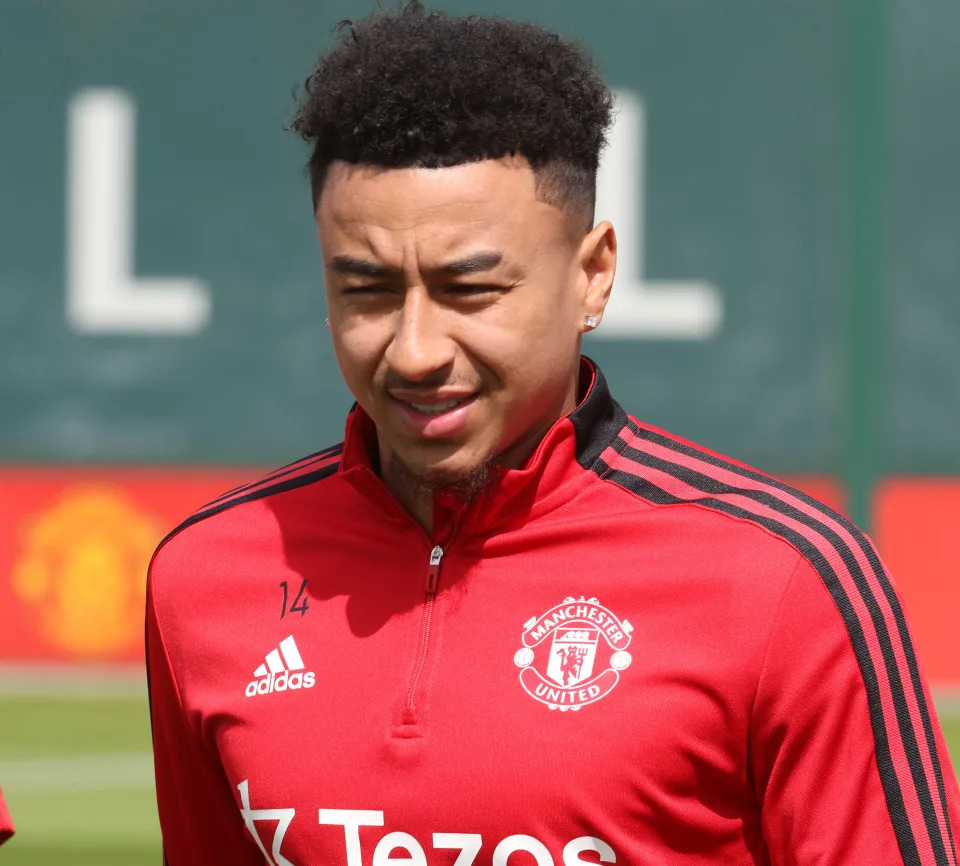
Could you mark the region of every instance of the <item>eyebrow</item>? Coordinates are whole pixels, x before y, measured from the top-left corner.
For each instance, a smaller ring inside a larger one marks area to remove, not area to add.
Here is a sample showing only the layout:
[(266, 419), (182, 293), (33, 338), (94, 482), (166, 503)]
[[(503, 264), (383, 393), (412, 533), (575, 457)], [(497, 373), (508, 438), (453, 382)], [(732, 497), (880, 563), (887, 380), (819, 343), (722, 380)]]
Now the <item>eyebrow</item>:
[(396, 275), (397, 271), (373, 262), (345, 255), (338, 255), (331, 260), (330, 267), (336, 272), (343, 275), (348, 275), (372, 277), (380, 277)]
[(456, 261), (448, 263), (438, 268), (438, 272), (453, 276), (459, 276), (490, 271), (497, 267), (503, 261), (503, 254), (495, 251), (481, 251)]
[[(480, 251), (460, 259), (444, 264), (437, 268), (435, 272), (450, 276), (461, 276), (491, 271), (503, 262), (503, 254), (495, 251)], [(330, 267), (339, 274), (344, 275), (378, 278), (396, 276), (400, 271), (374, 262), (345, 255), (338, 255), (331, 260)]]

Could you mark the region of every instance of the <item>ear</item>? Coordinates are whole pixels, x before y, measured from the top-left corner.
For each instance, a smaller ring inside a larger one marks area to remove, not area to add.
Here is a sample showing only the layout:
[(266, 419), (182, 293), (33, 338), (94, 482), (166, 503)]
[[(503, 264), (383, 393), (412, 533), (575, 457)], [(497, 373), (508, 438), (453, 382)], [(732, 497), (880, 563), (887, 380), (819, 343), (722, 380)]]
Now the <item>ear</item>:
[[(614, 229), (610, 222), (602, 221), (583, 238), (579, 249), (578, 260), (580, 271), (580, 283), (582, 287), (582, 318), (581, 330), (585, 332), (593, 329), (601, 320), (612, 288), (616, 268), (617, 252), (617, 241)], [(586, 324), (587, 317), (593, 317), (595, 324), (591, 326)]]

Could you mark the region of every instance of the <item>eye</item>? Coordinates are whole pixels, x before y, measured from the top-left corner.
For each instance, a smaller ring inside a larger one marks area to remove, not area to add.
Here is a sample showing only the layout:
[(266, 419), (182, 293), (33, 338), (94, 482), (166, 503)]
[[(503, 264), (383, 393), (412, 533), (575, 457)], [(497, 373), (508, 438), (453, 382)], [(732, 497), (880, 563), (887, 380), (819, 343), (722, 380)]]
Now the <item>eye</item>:
[(371, 285), (352, 286), (344, 288), (341, 294), (356, 296), (368, 296), (380, 294), (391, 291), (389, 286), (382, 284), (369, 284)]
[(461, 296), (476, 296), (489, 294), (499, 292), (500, 288), (496, 286), (484, 284), (451, 284), (445, 290), (450, 294)]

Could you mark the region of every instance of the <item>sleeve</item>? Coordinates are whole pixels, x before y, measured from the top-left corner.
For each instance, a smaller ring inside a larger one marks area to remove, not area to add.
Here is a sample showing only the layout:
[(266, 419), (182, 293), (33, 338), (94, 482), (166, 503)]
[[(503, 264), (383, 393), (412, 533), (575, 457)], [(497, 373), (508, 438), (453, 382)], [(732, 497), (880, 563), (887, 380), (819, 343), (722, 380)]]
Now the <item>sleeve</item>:
[(225, 774), (215, 754), (201, 738), (199, 730), (192, 725), (182, 705), (176, 678), (161, 631), (151, 575), (148, 585), (146, 624), (147, 675), (149, 692), (158, 810), (166, 866), (208, 866), (212, 863), (228, 863), (234, 866), (262, 866), (264, 859), (254, 844), (245, 837), (243, 820)]
[(11, 815), (3, 797), (2, 790), (0, 788), (0, 845), (8, 840), (14, 833), (14, 827)]
[(957, 864), (955, 843), (960, 803), (956, 779), (896, 594), (880, 564), (876, 573), (854, 562), (825, 561), (816, 569), (802, 558), (787, 588), (770, 634), (751, 719), (750, 767), (761, 804), (762, 830), (773, 866), (820, 864)]

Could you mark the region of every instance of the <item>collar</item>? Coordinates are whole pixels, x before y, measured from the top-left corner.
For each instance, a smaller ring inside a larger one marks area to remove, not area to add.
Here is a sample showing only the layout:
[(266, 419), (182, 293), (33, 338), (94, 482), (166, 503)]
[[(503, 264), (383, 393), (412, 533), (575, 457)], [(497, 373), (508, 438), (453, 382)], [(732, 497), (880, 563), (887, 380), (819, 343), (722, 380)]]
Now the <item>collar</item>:
[[(581, 483), (604, 449), (613, 442), (626, 422), (627, 416), (610, 394), (605, 378), (597, 365), (585, 356), (581, 356), (579, 388), (580, 400), (575, 410), (554, 422), (524, 466), (514, 469), (497, 468), (495, 478), (476, 500), (466, 503), (453, 494), (438, 494), (435, 500), (435, 537), (443, 537), (445, 529), (453, 524), (460, 530), (483, 532), (526, 521), (554, 509), (571, 497), (573, 484)], [(380, 479), (372, 456), (377, 454), (376, 427), (368, 415), (355, 403), (347, 419), (343, 453), (338, 471), (366, 497), (379, 504), (392, 519), (411, 520)]]

